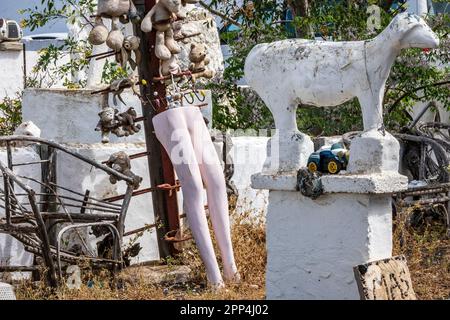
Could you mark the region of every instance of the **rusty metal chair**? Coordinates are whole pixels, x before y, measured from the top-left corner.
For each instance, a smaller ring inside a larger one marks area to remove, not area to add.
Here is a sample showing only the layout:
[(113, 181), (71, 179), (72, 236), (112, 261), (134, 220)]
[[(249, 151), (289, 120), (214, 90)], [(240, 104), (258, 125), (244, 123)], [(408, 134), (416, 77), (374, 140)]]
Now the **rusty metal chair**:
[[(53, 287), (57, 287), (62, 278), (62, 263), (76, 264), (82, 261), (89, 261), (90, 265), (113, 270), (118, 270), (123, 266), (122, 251), (122, 241), (124, 233), (124, 224), (127, 212), (136, 184), (136, 176), (132, 177), (123, 174), (106, 165), (97, 162), (54, 142), (39, 138), (24, 136), (2, 136), (0, 140), (1, 144), (6, 145), (8, 164), (0, 163), (0, 169), (3, 179), (3, 183), (0, 187), (0, 207), (4, 213), (4, 217), (0, 217), (0, 233), (9, 234), (24, 245), (25, 250), (41, 258), (46, 269), (48, 283)], [(59, 185), (49, 177), (49, 166), (55, 157), (27, 163), (14, 163), (12, 148), (16, 143), (27, 143), (65, 153), (107, 174), (118, 181), (124, 181), (127, 185), (126, 193), (121, 197), (121, 203), (113, 202), (107, 199), (98, 199), (91, 196), (89, 190), (75, 190)], [(61, 237), (69, 230), (75, 230), (87, 252), (89, 252), (86, 242), (77, 230), (81, 228), (98, 227), (108, 228), (112, 237), (112, 257), (108, 258), (96, 256), (79, 250), (61, 249)], [(40, 180), (29, 176), (20, 176), (12, 170), (18, 166), (39, 165), (46, 175), (42, 175)], [(0, 266), (0, 272), (29, 271), (34, 268), (17, 266)], [(57, 226), (61, 227), (55, 240), (51, 241), (50, 234)], [(28, 184), (39, 186), (39, 190), (32, 189)]]

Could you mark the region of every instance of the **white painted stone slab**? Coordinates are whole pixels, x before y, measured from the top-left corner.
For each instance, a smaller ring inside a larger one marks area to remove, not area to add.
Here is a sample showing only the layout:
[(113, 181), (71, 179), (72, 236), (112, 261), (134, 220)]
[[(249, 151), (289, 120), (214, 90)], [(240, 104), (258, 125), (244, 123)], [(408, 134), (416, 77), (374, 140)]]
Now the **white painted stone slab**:
[[(337, 175), (322, 175), (321, 180), (325, 194), (336, 193), (361, 194), (390, 194), (406, 190), (408, 186), (408, 178), (394, 171), (385, 171), (380, 174), (366, 174), (354, 175), (343, 172)], [(280, 191), (297, 191), (297, 174), (285, 175), (270, 175), (258, 173), (252, 176), (252, 187), (256, 189), (266, 189)]]
[(321, 197), (316, 201), (303, 197), (299, 192), (271, 191), (269, 197), (269, 205), (267, 217), (267, 251), (268, 257), (266, 289), (267, 299), (360, 299), (353, 272), (353, 266), (367, 262), (391, 257), (392, 252), (392, 226), (391, 201), (390, 196), (380, 195), (331, 194)]
[(236, 186), (239, 192), (239, 197), (236, 209), (238, 213), (251, 212), (255, 214), (265, 214), (267, 209), (268, 201), (268, 190), (256, 190), (251, 187), (251, 176), (260, 171), (264, 163), (266, 156), (266, 147), (268, 138), (264, 137), (248, 137), (236, 137), (232, 138), (233, 144), (231, 151), (235, 168), (235, 173), (232, 179)]
[(0, 102), (6, 97), (14, 98), (23, 90), (24, 86), (23, 54), (23, 51), (7, 50), (0, 50)]

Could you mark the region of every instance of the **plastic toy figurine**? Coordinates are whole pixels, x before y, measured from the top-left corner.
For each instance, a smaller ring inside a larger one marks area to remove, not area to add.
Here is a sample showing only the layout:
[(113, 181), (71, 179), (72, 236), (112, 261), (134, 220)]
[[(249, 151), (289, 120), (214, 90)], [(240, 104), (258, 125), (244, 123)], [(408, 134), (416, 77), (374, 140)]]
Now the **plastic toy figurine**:
[(329, 147), (325, 147), (318, 151), (311, 154), (308, 160), (308, 169), (312, 172), (318, 171), (324, 173), (336, 174), (343, 170), (347, 168), (349, 157), (349, 151), (344, 147), (342, 143), (336, 143)]

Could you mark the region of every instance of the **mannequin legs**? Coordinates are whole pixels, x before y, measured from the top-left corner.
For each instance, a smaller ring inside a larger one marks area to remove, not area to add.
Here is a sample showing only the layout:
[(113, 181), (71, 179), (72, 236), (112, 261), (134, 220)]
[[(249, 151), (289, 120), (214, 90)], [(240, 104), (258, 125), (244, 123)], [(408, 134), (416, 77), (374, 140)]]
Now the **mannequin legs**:
[(206, 186), (209, 210), (213, 227), (224, 265), (224, 276), (226, 280), (239, 280), (232, 247), (227, 197), (223, 170), (201, 113), (196, 107), (183, 107), (165, 111), (153, 118), (156, 136), (169, 154), (181, 183), (184, 200), (184, 207), (193, 235), (206, 268), (208, 280), (214, 286), (224, 286), (214, 250), (203, 205), (203, 185)]

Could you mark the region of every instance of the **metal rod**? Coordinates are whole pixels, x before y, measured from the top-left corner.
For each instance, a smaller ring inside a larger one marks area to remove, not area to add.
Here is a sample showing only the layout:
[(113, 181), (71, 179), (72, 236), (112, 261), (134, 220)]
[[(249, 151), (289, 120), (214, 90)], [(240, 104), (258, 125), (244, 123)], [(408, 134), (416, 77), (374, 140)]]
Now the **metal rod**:
[(11, 211), (9, 193), (9, 182), (8, 184), (9, 177), (6, 172), (3, 172), (4, 187), (5, 197), (5, 213), (6, 217), (7, 225), (11, 225)]
[(412, 201), (402, 201), (402, 204), (405, 204), (409, 206), (416, 205), (428, 205), (438, 203), (445, 203), (449, 201), (450, 201), (450, 197), (446, 197), (437, 198), (420, 200)]
[[(98, 211), (108, 213), (114, 213), (119, 214), (120, 212), (120, 210), (116, 210), (93, 206), (86, 206), (71, 204), (65, 203), (63, 204), (57, 201), (55, 202), (51, 201), (53, 202), (46, 202), (50, 204), (64, 205), (65, 207), (76, 208), (85, 209), (89, 209), (94, 211)], [(37, 204), (42, 204), (42, 202), (37, 202)]]
[(159, 76), (154, 77), (153, 80), (153, 81), (157, 82), (165, 80), (168, 80), (172, 78), (177, 78), (185, 76), (188, 76), (192, 74), (192, 72), (190, 71), (183, 71), (181, 72), (176, 74), (164, 76), (163, 77)]
[(108, 55), (112, 53), (117, 53), (114, 51), (106, 51), (108, 52), (104, 52), (92, 55), (86, 57), (86, 59), (89, 59), (105, 55)]
[[(85, 207), (87, 205), (92, 205), (96, 207), (104, 208), (114, 210), (118, 212), (120, 211), (120, 205), (111, 204), (102, 202), (98, 202), (85, 201), (83, 200), (70, 197), (57, 194), (55, 194), (56, 197), (69, 200), (76, 202), (80, 202), (85, 203)], [(17, 196), (26, 196), (26, 194), (17, 194)], [(48, 194), (37, 193), (35, 194), (38, 195), (46, 195)], [(81, 207), (82, 209), (82, 205), (80, 205), (75, 207)], [(51, 202), (57, 204), (60, 202)], [(47, 200), (46, 203), (50, 203)], [(41, 203), (43, 202), (39, 202), (39, 204)], [(89, 208), (91, 207), (87, 207), (85, 208)], [(74, 207), (74, 206), (75, 205), (71, 206)], [(91, 199), (93, 198), (88, 198)]]
[(86, 192), (83, 200), (82, 205), (80, 212), (81, 214), (85, 213), (88, 200), (89, 200), (90, 190), (86, 190)]
[(96, 168), (100, 169), (111, 175), (115, 176), (119, 180), (123, 180), (130, 184), (133, 184), (133, 178), (127, 176), (109, 167), (99, 163), (91, 159), (69, 149), (62, 146), (57, 143), (42, 138), (27, 136), (20, 136), (15, 135), (15, 136), (0, 136), (0, 142), (25, 141), (45, 144), (62, 151), (70, 155), (91, 165)]
[[(119, 214), (97, 214), (75, 213), (69, 213), (71, 219), (78, 220), (84, 220), (88, 221), (97, 220), (106, 220), (117, 221), (118, 217)], [(45, 212), (41, 213), (43, 219), (62, 219), (67, 220), (69, 219), (67, 214), (65, 213)]]
[[(134, 154), (128, 156), (130, 160), (141, 158), (149, 155), (149, 152), (143, 152)], [(102, 164), (104, 164), (108, 163), (107, 159), (106, 161), (103, 161)], [(137, 119), (134, 121), (137, 122)]]
[(202, 34), (199, 31), (198, 33), (194, 33), (186, 36), (175, 38), (174, 37), (175, 41), (181, 41), (185, 39), (186, 39), (200, 35)]
[(125, 226), (125, 221), (127, 213), (128, 208), (132, 197), (133, 197), (133, 186), (129, 185), (126, 192), (122, 206), (122, 208), (117, 225), (117, 230), (118, 228), (119, 234), (120, 246), (122, 246), (122, 243)]
[(13, 167), (23, 166), (30, 165), (46, 163), (50, 162), (50, 160), (42, 160), (40, 161), (35, 161), (31, 162), (23, 163), (12, 164)]
[[(155, 188), (147, 188), (145, 189), (144, 189), (136, 191), (133, 192), (132, 196), (136, 196), (141, 195), (148, 193), (154, 192), (155, 190)], [(126, 194), (122, 194), (124, 195), (120, 195), (107, 198), (104, 199), (105, 202), (115, 202), (121, 200), (122, 200), (125, 198)]]
[(108, 58), (116, 55), (117, 53), (114, 52), (114, 53), (107, 55), (101, 56), (94, 59), (98, 61), (100, 60)]
[(41, 245), (44, 259), (47, 267), (49, 269), (47, 275), (50, 286), (54, 287), (58, 287), (58, 282), (56, 276), (56, 272), (55, 268), (50, 252), (50, 243), (46, 229), (46, 227), (38, 208), (36, 204), (36, 200), (34, 195), (31, 191), (28, 198), (32, 208), (38, 226), (38, 230), (42, 243)]
[[(57, 188), (67, 191), (80, 196), (85, 196), (81, 193), (79, 193), (75, 191), (69, 189), (50, 182), (50, 184)], [(90, 198), (91, 200), (95, 200), (97, 202), (108, 204), (109, 204), (112, 206), (122, 207), (121, 206), (120, 204), (109, 203), (106, 201), (96, 198), (95, 198), (91, 196)], [(58, 197), (65, 198), (69, 198), (61, 195)]]
[(40, 269), (36, 266), (0, 266), (0, 272), (30, 272), (39, 270)]

